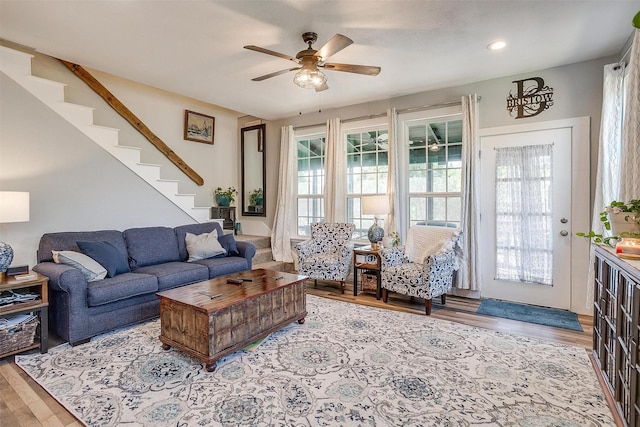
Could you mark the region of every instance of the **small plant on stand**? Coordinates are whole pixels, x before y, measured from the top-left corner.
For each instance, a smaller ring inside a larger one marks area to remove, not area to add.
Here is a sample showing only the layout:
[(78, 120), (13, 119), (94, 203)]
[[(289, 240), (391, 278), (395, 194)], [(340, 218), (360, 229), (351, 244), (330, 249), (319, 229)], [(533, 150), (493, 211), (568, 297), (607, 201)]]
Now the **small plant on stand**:
[(237, 194), (237, 190), (233, 187), (229, 187), (225, 190), (218, 186), (214, 191), (215, 196), (218, 206), (229, 206), (235, 202), (235, 198)]
[[(577, 236), (584, 237), (597, 244), (603, 244), (613, 246), (616, 244), (611, 241), (618, 241), (625, 237), (640, 238), (640, 200), (633, 199), (627, 203), (623, 202), (612, 201), (600, 215), (600, 220), (603, 224), (605, 230), (612, 231), (613, 235), (606, 237), (601, 234), (596, 233), (592, 230), (587, 233), (581, 232), (576, 233)], [(619, 230), (622, 225), (623, 230)]]
[(257, 188), (250, 193), (250, 205), (259, 206), (263, 205), (263, 192), (262, 188)]

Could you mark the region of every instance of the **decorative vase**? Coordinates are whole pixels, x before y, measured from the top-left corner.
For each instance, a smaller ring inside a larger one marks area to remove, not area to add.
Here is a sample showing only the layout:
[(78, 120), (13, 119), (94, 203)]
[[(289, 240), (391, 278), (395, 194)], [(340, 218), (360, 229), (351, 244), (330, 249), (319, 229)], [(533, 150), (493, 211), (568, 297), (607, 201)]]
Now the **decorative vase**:
[(383, 239), (384, 235), (384, 230), (380, 227), (378, 226), (377, 222), (373, 222), (375, 223), (369, 228), (368, 233), (368, 239), (371, 243), (371, 245), (373, 249), (377, 249), (377, 244)]
[(231, 199), (226, 196), (222, 194), (217, 194), (215, 195), (217, 204), (222, 207), (226, 207), (230, 206), (231, 200)]
[(614, 235), (620, 235), (621, 233), (625, 233), (640, 234), (640, 224), (636, 223), (637, 219), (633, 213), (627, 212), (608, 212), (608, 216), (611, 226), (611, 230)]
[(7, 270), (13, 259), (14, 254), (11, 246), (5, 243), (0, 241), (0, 276)]

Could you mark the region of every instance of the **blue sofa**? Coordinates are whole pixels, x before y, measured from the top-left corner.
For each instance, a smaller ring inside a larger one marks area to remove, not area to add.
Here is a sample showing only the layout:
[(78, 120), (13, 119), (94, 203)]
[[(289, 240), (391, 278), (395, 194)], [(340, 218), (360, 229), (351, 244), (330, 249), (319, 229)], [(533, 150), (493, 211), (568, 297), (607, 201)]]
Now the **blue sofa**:
[[(175, 228), (159, 227), (134, 228), (123, 231), (109, 230), (82, 232), (61, 232), (44, 234), (40, 240), (37, 256), (38, 264), (32, 269), (49, 278), (49, 321), (50, 329), (74, 346), (87, 341), (93, 336), (123, 326), (159, 316), (159, 301), (156, 292), (165, 290), (252, 268), (252, 259), (256, 252), (255, 246), (252, 242), (236, 241), (237, 255), (221, 256), (189, 262), (185, 240), (186, 232), (197, 235), (217, 230), (220, 237), (224, 233), (217, 222), (179, 226)], [(54, 262), (51, 251), (79, 251), (78, 242), (107, 242), (114, 246), (128, 261), (129, 272), (89, 282), (81, 270), (73, 266)]]

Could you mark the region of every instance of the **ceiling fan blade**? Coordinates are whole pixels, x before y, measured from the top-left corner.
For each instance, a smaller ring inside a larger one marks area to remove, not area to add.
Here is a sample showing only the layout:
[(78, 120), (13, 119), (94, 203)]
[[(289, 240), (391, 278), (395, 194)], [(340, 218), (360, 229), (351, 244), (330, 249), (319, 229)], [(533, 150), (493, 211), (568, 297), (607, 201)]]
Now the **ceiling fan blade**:
[(375, 66), (358, 65), (348, 64), (330, 63), (326, 63), (321, 66), (328, 70), (355, 73), (373, 76), (375, 76), (379, 74), (382, 68)]
[(328, 89), (329, 88), (327, 83), (325, 82), (322, 86), (315, 88), (315, 90), (316, 92), (320, 92)]
[(290, 71), (300, 70), (300, 66), (295, 68), (285, 69), (258, 77), (252, 79), (252, 81), (260, 81), (286, 73)]
[(326, 61), (329, 57), (345, 48), (354, 42), (351, 39), (343, 35), (339, 34), (335, 34), (328, 42), (315, 53), (315, 56), (320, 57), (322, 61)]
[(292, 61), (297, 63), (301, 62), (299, 60), (291, 56), (277, 52), (267, 49), (252, 45), (248, 45), (243, 47), (246, 49), (251, 50), (261, 53), (263, 53), (278, 57)]

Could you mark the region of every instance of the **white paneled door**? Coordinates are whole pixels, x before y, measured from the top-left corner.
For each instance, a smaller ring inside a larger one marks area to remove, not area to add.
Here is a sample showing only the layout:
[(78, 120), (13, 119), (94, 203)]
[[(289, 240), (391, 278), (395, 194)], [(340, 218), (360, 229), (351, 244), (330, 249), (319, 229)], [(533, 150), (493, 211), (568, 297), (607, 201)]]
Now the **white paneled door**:
[[(560, 127), (549, 129), (532, 130), (481, 136), (481, 274), (482, 280), (481, 291), (482, 297), (567, 309), (571, 309), (571, 284), (572, 218), (571, 214), (572, 186), (572, 127)], [(589, 183), (583, 182), (587, 192)]]

